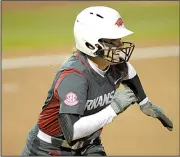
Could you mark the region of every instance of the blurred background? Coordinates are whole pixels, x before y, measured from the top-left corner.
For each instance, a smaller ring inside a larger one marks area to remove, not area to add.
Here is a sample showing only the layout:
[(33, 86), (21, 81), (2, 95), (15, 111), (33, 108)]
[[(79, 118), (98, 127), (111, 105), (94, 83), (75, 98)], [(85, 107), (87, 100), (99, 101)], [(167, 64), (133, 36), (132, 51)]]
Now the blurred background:
[(73, 36), (73, 29), (74, 21), (78, 13), (85, 8), (94, 5), (103, 5), (115, 8), (119, 11), (125, 22), (125, 26), (132, 30), (135, 34), (127, 38), (135, 42), (138, 47), (145, 46), (153, 45), (172, 44), (178, 44), (179, 26), (179, 9), (178, 2), (137, 2), (139, 1), (131, 2), (110, 2), (106, 1), (102, 2), (93, 1), (79, 2), (78, 1), (74, 2), (42, 2), (36, 1), (28, 2), (11, 2), (2, 2), (2, 31), (3, 29), (2, 38), (3, 39), (2, 46), (2, 50), (3, 54), (10, 51), (15, 51), (13, 52), (38, 49), (55, 49), (71, 47), (74, 43)]
[[(61, 55), (60, 59), (64, 60), (64, 56), (71, 55), (74, 47), (73, 28), (75, 18), (80, 11), (87, 7), (97, 5), (103, 5), (111, 7), (119, 11), (124, 20), (125, 26), (134, 32), (134, 34), (123, 39), (132, 42), (137, 46), (133, 54), (134, 56), (141, 51), (140, 56), (147, 55), (151, 56), (153, 54), (161, 57), (139, 58), (131, 61), (141, 78), (143, 85), (148, 96), (154, 102), (163, 108), (174, 124), (174, 129), (171, 133), (166, 129), (156, 120), (143, 115), (136, 104), (127, 111), (127, 112), (120, 116), (111, 124), (105, 127), (102, 137), (105, 148), (108, 155), (179, 155), (179, 60), (179, 56), (174, 54), (174, 49), (176, 53), (179, 49), (179, 2), (175, 1), (172, 2), (168, 1), (137, 1), (133, 2), (129, 1), (103, 1), (88, 1), (84, 2), (76, 1), (54, 1), (50, 2), (46, 1), (2, 1), (2, 13), (2, 72), (2, 156), (15, 155), (19, 155), (21, 152), (30, 128), (36, 123), (37, 119), (47, 95), (47, 93), (56, 72), (62, 63), (54, 65), (35, 66), (31, 67), (22, 66), (18, 68), (13, 68), (14, 64), (21, 64), (19, 58), (25, 59), (23, 65), (31, 64), (35, 65), (34, 60), (28, 60), (33, 56), (40, 56)], [(37, 62), (42, 63), (41, 58)], [(164, 54), (168, 54), (164, 58)], [(8, 62), (8, 69), (6, 66)]]

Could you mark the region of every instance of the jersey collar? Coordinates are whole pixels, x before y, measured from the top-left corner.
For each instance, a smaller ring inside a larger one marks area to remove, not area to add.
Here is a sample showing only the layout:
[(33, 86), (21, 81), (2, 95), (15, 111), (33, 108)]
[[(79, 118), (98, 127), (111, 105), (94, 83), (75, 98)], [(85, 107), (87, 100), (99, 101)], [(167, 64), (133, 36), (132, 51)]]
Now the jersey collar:
[(102, 71), (104, 70), (99, 69), (95, 63), (91, 60), (88, 58), (87, 59), (89, 64), (93, 70), (97, 72), (97, 73), (103, 77), (104, 77), (104, 76), (109, 69), (109, 65), (108, 68), (106, 68), (106, 70)]

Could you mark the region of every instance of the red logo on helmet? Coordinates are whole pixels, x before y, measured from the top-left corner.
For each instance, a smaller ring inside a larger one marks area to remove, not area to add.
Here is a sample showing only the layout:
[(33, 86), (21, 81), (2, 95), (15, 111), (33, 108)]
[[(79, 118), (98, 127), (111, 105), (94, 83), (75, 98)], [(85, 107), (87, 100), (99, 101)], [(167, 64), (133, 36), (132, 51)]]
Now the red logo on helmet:
[(122, 18), (120, 18), (116, 21), (115, 25), (119, 26), (118, 27), (122, 25), (123, 23), (123, 22)]

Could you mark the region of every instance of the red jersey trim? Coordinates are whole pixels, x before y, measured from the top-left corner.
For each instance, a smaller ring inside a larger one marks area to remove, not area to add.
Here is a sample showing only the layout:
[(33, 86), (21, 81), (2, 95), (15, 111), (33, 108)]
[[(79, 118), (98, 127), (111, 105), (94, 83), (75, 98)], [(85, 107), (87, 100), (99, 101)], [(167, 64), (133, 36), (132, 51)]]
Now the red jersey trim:
[(60, 104), (59, 101), (59, 96), (57, 92), (57, 89), (59, 85), (65, 76), (66, 77), (68, 74), (73, 73), (77, 73), (84, 77), (83, 73), (79, 71), (78, 70), (73, 68), (69, 68), (62, 72), (59, 77), (55, 84), (54, 89), (53, 96), (48, 105), (44, 108), (39, 117), (38, 121), (38, 125), (41, 131), (42, 131), (47, 134), (51, 136), (55, 136), (60, 135), (61, 131), (61, 127), (58, 119), (59, 113)]

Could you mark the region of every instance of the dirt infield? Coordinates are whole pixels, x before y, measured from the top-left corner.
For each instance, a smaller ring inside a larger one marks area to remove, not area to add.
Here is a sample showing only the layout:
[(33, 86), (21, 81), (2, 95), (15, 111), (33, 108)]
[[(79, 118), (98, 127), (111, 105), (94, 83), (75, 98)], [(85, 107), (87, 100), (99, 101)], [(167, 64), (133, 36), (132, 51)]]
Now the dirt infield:
[[(174, 124), (174, 129), (171, 133), (161, 125), (159, 121), (146, 116), (140, 111), (138, 106), (136, 104), (130, 108), (124, 113), (117, 118), (109, 125), (104, 128), (102, 136), (104, 146), (108, 155), (179, 155), (179, 57), (168, 57), (164, 58), (156, 58), (136, 60), (132, 60), (132, 63), (138, 72), (148, 96), (153, 102), (162, 107), (167, 114), (172, 120)], [(47, 92), (52, 82), (51, 82), (56, 72), (60, 65), (51, 65), (53, 66), (10, 69), (2, 70), (2, 156), (13, 155), (19, 155), (23, 147), (30, 128), (36, 123), (39, 113), (47, 95)]]

